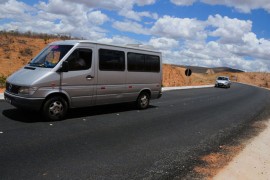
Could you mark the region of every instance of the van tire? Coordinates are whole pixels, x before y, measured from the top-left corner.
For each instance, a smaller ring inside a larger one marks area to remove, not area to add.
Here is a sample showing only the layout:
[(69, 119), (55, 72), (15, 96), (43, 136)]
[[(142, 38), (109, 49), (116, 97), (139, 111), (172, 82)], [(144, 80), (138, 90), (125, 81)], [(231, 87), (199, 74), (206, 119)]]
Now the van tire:
[(46, 102), (44, 104), (42, 111), (44, 118), (46, 118), (46, 120), (52, 121), (56, 121), (60, 120), (64, 118), (67, 112), (68, 106), (66, 100), (60, 96), (55, 96), (46, 100)]
[(149, 94), (145, 92), (141, 92), (137, 99), (136, 104), (137, 104), (137, 108), (140, 109), (147, 109), (149, 105), (150, 99), (150, 98)]

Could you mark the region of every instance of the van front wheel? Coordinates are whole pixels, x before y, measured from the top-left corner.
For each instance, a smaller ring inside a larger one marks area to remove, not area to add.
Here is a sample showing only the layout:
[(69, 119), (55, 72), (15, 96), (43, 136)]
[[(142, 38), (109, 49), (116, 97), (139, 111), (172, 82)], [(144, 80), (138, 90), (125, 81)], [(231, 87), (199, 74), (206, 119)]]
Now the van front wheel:
[(43, 114), (46, 119), (51, 121), (55, 121), (63, 119), (65, 116), (66, 115), (68, 106), (66, 100), (60, 96), (56, 96), (48, 99), (45, 103), (43, 107)]
[(148, 108), (150, 100), (149, 94), (145, 92), (143, 92), (138, 96), (137, 101), (137, 103), (136, 101), (138, 109), (144, 109)]

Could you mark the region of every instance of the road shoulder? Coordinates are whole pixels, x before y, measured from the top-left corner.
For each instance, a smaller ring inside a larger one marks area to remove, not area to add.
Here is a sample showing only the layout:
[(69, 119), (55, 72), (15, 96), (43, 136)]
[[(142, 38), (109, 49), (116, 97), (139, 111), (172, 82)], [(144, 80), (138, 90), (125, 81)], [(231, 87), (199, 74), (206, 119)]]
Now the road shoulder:
[(216, 175), (213, 179), (219, 180), (232, 179), (230, 180), (245, 179), (269, 179), (270, 175), (270, 155), (269, 151), (270, 147), (270, 120), (266, 122), (265, 122), (267, 127), (266, 129), (248, 143), (244, 149), (238, 155), (234, 157), (232, 161)]

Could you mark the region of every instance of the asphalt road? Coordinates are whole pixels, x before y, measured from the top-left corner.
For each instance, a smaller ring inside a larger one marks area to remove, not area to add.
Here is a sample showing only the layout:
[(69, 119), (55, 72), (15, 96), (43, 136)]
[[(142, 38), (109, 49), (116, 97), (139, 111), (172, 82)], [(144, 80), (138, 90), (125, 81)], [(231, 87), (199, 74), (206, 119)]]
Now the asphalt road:
[(212, 88), (170, 91), (164, 93), (162, 98), (152, 102), (149, 109), (142, 111), (138, 111), (130, 104), (113, 105), (72, 110), (66, 120), (55, 122), (42, 122), (37, 114), (17, 110), (5, 102), (0, 102), (0, 175), (1, 179), (117, 179), (171, 179), (186, 172), (201, 154), (212, 150), (239, 131), (243, 125), (247, 124), (268, 108), (270, 104), (269, 100), (270, 94), (268, 90), (234, 83), (230, 89)]

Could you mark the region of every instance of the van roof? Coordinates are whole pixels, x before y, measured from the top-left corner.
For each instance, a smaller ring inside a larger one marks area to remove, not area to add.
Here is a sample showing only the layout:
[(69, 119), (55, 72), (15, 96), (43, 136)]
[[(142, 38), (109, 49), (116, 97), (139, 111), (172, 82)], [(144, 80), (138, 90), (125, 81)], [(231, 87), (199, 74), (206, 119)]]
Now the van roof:
[(61, 41), (56, 41), (49, 44), (52, 45), (75, 45), (81, 43), (93, 44), (100, 45), (104, 45), (108, 46), (124, 48), (131, 49), (147, 51), (151, 52), (160, 53), (161, 53), (161, 52), (154, 49), (150, 49), (150, 46), (140, 45), (136, 45), (138, 44), (134, 45), (130, 44), (131, 45), (117, 45), (106, 43), (102, 43), (86, 40), (65, 40)]

